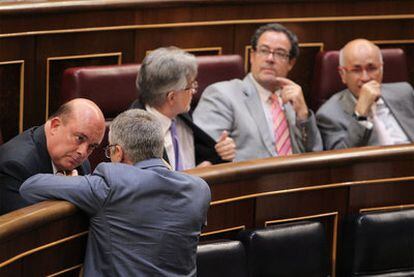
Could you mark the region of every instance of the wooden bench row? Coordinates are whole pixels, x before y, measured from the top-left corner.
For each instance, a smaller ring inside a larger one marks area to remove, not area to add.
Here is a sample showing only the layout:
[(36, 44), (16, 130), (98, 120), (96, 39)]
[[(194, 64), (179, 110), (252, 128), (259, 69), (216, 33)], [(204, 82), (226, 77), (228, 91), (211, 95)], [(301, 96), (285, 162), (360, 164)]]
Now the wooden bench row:
[[(209, 183), (212, 194), (212, 200), (208, 218), (208, 225), (203, 232), (201, 239), (206, 241), (221, 238), (234, 238), (235, 233), (242, 229), (261, 228), (269, 225), (306, 219), (323, 222), (329, 234), (333, 276), (337, 270), (336, 263), (344, 221), (348, 216), (367, 210), (390, 210), (413, 207), (414, 201), (414, 179), (413, 175), (414, 145), (409, 145), (384, 147), (372, 147), (296, 155), (282, 158), (274, 158), (213, 166), (209, 168), (195, 169), (187, 171), (203, 178)], [(81, 267), (87, 234), (88, 219), (72, 205), (66, 202), (56, 201), (49, 201), (25, 208), (0, 217), (0, 275), (9, 273), (18, 276), (24, 276), (28, 274), (42, 275), (61, 274), (78, 274)]]

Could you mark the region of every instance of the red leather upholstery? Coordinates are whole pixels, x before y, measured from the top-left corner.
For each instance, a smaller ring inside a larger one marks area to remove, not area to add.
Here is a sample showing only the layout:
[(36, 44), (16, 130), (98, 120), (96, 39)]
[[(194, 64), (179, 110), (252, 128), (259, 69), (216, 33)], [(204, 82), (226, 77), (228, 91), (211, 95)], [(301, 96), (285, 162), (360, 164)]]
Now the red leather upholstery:
[[(317, 111), (318, 108), (335, 93), (347, 88), (342, 82), (338, 73), (339, 59), (339, 51), (321, 51), (316, 57), (314, 72), (314, 77), (312, 83), (312, 88), (310, 97), (311, 101), (310, 105), (313, 111)], [(407, 81), (408, 79), (408, 73), (406, 55), (402, 49), (397, 48), (395, 49), (381, 49), (384, 62), (384, 70), (383, 83)]]
[[(90, 99), (96, 103), (102, 110), (107, 121), (109, 121), (128, 108), (138, 95), (136, 87), (136, 79), (140, 65), (138, 64), (130, 64), (126, 65), (91, 66), (85, 67), (70, 68), (64, 71), (63, 75), (61, 95), (62, 103), (66, 102), (74, 98), (81, 97)], [(239, 55), (222, 55), (218, 56), (205, 56), (197, 57), (197, 62), (199, 66), (199, 72), (197, 80), (199, 84), (199, 88), (197, 93), (193, 98), (192, 107), (195, 107), (205, 87), (215, 82), (244, 77), (243, 61)], [(108, 143), (106, 134), (101, 146), (93, 152), (89, 159), (93, 168), (100, 162), (105, 160), (103, 149)]]
[(66, 102), (74, 98), (81, 97), (90, 99), (96, 103), (102, 110), (107, 121), (107, 125), (105, 134), (102, 144), (88, 157), (93, 169), (97, 164), (103, 161), (109, 161), (104, 154), (104, 148), (108, 143), (108, 133), (109, 121), (128, 108), (133, 101), (137, 98), (137, 91), (135, 85), (136, 78), (139, 68), (139, 64), (129, 64), (127, 65), (93, 66), (85, 67), (70, 68), (64, 71), (63, 75), (61, 95), (62, 103)]
[(111, 119), (115, 117), (120, 113), (128, 108), (131, 103), (137, 98), (137, 91), (135, 86), (135, 82), (139, 68), (139, 64), (129, 64), (127, 65), (93, 66), (85, 67), (70, 68), (64, 71), (63, 75), (61, 95), (62, 103), (74, 98), (81, 97), (90, 99), (96, 103), (102, 110), (106, 119)]
[(191, 105), (193, 110), (195, 108), (200, 98), (202, 93), (207, 86), (216, 82), (230, 80), (236, 78), (242, 79), (245, 75), (242, 57), (238, 55), (220, 55), (218, 56), (201, 56), (197, 57), (198, 69), (198, 75), (197, 79), (199, 86), (197, 93), (193, 97), (192, 103)]

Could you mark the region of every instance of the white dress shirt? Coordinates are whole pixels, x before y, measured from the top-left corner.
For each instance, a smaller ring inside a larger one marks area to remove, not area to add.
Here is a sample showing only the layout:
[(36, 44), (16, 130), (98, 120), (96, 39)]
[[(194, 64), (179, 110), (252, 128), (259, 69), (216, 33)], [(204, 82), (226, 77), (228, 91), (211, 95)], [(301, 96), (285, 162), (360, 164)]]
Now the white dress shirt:
[[(179, 118), (177, 116), (176, 121), (176, 126), (179, 145), (180, 160), (182, 165), (183, 169), (189, 169), (195, 167), (195, 155), (194, 138), (192, 130)], [(147, 105), (145, 107), (147, 111), (156, 117), (161, 123), (162, 132), (164, 135), (164, 147), (168, 157), (169, 162), (174, 169), (176, 168), (175, 163), (175, 154), (171, 134), (170, 129), (171, 123), (171, 119), (164, 115), (154, 108)]]
[[(385, 103), (381, 97), (371, 106), (371, 113), (368, 117), (368, 121), (360, 121), (359, 123), (368, 129), (375, 128), (377, 133), (378, 133), (379, 139), (381, 145), (392, 145), (399, 144), (410, 143), (410, 141), (406, 135), (397, 121), (395, 117)], [(352, 94), (352, 98), (356, 106), (357, 100)], [(377, 120), (380, 123), (376, 123)]]

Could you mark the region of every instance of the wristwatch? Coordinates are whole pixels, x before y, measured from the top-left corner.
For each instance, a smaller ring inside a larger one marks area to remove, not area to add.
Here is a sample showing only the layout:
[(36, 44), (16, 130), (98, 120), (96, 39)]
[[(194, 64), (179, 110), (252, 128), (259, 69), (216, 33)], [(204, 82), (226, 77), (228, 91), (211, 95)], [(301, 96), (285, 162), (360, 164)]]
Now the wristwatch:
[(358, 121), (366, 121), (368, 120), (367, 116), (363, 116), (359, 115), (356, 111), (352, 114), (352, 117)]

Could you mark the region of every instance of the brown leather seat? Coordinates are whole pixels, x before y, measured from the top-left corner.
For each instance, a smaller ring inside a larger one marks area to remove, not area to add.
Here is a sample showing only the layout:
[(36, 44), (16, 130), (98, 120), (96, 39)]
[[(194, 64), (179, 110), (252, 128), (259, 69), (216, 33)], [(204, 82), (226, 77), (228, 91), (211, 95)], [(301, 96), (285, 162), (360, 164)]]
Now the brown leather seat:
[[(339, 59), (339, 51), (322, 51), (316, 56), (313, 81), (312, 82), (312, 88), (310, 97), (311, 101), (310, 105), (313, 111), (317, 111), (318, 108), (335, 93), (347, 88), (342, 82), (338, 73)], [(384, 63), (384, 72), (383, 81), (384, 83), (395, 82), (408, 81), (408, 73), (406, 55), (402, 49), (397, 48), (391, 49), (381, 49)]]

